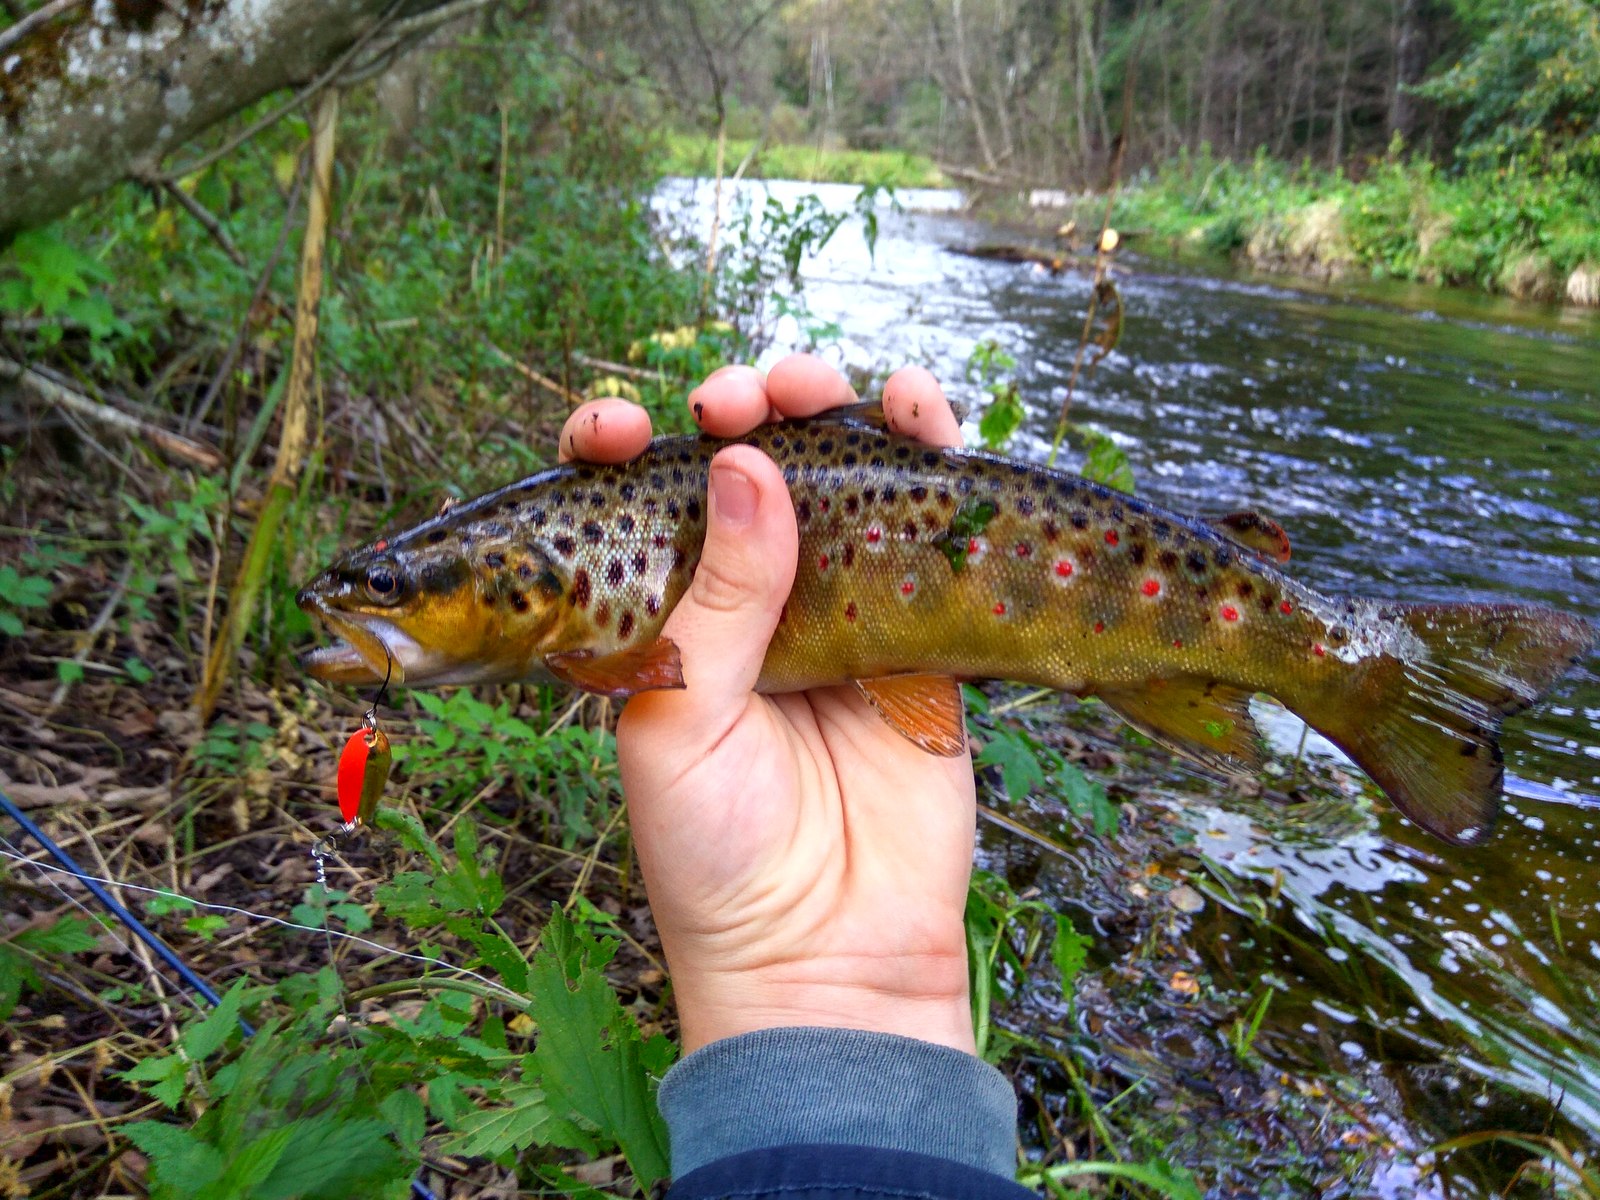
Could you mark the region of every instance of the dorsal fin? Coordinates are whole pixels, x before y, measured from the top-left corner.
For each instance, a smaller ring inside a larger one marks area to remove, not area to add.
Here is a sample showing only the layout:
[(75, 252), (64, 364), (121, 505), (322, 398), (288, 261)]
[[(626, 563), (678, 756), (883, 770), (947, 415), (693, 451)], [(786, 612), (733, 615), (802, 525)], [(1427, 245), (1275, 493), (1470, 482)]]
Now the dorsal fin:
[(1212, 530), (1258, 556), (1280, 564), (1288, 562), (1291, 556), (1291, 547), (1287, 532), (1276, 522), (1250, 510), (1218, 516), (1206, 516), (1201, 518)]
[(966, 747), (963, 701), (959, 685), (952, 677), (940, 675), (904, 675), (856, 682), (858, 689), (892, 728), (926, 752), (944, 757), (958, 756)]
[(805, 417), (788, 418), (790, 422), (799, 423), (839, 424), (871, 429), (884, 432), (893, 432), (890, 428), (882, 403), (877, 401), (864, 401), (827, 409)]

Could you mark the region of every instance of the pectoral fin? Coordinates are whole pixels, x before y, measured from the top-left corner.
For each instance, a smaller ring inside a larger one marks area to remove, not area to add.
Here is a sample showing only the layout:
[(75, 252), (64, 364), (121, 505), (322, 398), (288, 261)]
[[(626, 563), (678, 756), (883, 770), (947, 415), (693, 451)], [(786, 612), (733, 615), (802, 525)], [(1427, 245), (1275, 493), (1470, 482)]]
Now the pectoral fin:
[(1247, 511), (1202, 518), (1214, 531), (1259, 556), (1277, 563), (1287, 563), (1291, 556), (1291, 546), (1287, 533), (1278, 523), (1257, 513)]
[(670, 639), (662, 637), (646, 645), (630, 647), (607, 655), (598, 655), (587, 649), (553, 653), (545, 656), (544, 663), (548, 670), (559, 679), (584, 691), (615, 697), (626, 697), (642, 691), (665, 689), (680, 689), (685, 686), (679, 649)]
[(908, 675), (857, 681), (857, 687), (890, 727), (926, 752), (944, 757), (958, 756), (966, 747), (963, 702), (959, 685), (952, 677), (940, 675)]
[(1152, 681), (1137, 691), (1099, 691), (1098, 697), (1134, 727), (1175, 752), (1221, 774), (1238, 775), (1257, 771), (1263, 764), (1260, 736), (1249, 710), (1250, 693), (1196, 676)]

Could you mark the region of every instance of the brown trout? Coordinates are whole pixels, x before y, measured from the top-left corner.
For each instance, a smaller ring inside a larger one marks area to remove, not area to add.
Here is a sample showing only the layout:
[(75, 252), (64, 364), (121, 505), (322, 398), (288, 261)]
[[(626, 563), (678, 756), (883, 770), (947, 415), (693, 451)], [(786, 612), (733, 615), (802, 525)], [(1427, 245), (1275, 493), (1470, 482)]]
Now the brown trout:
[[(1347, 752), (1409, 818), (1442, 839), (1467, 845), (1487, 835), (1503, 779), (1498, 738), (1503, 717), (1524, 709), (1593, 643), (1594, 630), (1580, 619), (1532, 604), (1397, 604), (1322, 595), (1283, 574), (1288, 541), (1274, 523), (1243, 513), (1208, 524), (1065, 473), (975, 452), (933, 449), (886, 432), (876, 406), (859, 406), (808, 420), (766, 425), (737, 440), (763, 449), (785, 473), (800, 531), (800, 566), (758, 683), (769, 694), (855, 681), (890, 725), (934, 753), (957, 754), (965, 744), (958, 680), (1003, 678), (1100, 698), (1143, 732), (1210, 768), (1238, 775), (1261, 766), (1263, 750), (1248, 707), (1251, 695), (1267, 692)], [(677, 650), (660, 629), (695, 571), (704, 535), (708, 465), (723, 440), (694, 437), (660, 439), (624, 466), (563, 465), (457, 506), (413, 528), (346, 553), (299, 594), (299, 604), (344, 641), (308, 655), (309, 671), (328, 682), (393, 682), (424, 686), (555, 678), (609, 696), (683, 685)]]

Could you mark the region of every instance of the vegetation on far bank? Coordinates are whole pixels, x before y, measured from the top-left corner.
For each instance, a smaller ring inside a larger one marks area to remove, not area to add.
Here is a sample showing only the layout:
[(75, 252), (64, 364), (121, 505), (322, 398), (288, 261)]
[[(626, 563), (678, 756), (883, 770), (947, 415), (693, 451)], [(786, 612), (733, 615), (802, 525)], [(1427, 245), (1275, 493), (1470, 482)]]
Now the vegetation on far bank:
[(1285, 164), (1263, 155), (1243, 164), (1186, 154), (1134, 181), (1116, 198), (1115, 219), (1120, 227), (1140, 235), (1139, 249), (1188, 254), (1232, 255), (1262, 269), (1333, 278), (1355, 274), (1478, 289), (1530, 300), (1600, 305), (1600, 230), (1591, 183), (1574, 172), (1534, 168), (1524, 163), (1479, 167), (1452, 173), (1421, 157), (1406, 157), (1397, 152), (1374, 162), (1365, 177), (1357, 181), (1341, 172)]
[[(948, 186), (949, 181), (932, 160), (914, 152), (895, 150), (866, 150), (793, 143), (767, 144), (755, 138), (727, 138), (723, 154), (724, 174), (731, 175), (743, 167), (743, 177), (915, 188)], [(659, 165), (666, 175), (705, 177), (715, 175), (717, 167), (717, 139), (692, 133), (676, 133), (665, 136)]]

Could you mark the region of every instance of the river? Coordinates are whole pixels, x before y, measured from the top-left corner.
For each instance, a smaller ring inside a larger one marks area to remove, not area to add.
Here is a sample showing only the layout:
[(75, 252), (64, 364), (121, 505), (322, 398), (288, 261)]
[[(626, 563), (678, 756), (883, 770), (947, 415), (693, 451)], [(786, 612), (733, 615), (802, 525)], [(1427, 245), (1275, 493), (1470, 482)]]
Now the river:
[[(1396, 284), (1305, 285), (1186, 267), (1128, 254), (1117, 277), (1127, 317), (1120, 344), (1075, 390), (1073, 418), (1111, 435), (1130, 457), (1141, 496), (1183, 511), (1258, 510), (1282, 522), (1293, 542), (1292, 575), (1323, 590), (1405, 600), (1538, 600), (1600, 620), (1600, 314)], [(1266, 1026), (1268, 1051), (1294, 1060), (1296, 1039), (1328, 1038), (1357, 1074), (1398, 1056), (1444, 1066), (1425, 1089), (1406, 1084), (1424, 1138), (1460, 1130), (1438, 1112), (1456, 1101), (1504, 1115), (1498, 1101), (1471, 1099), (1484, 1084), (1560, 1111), (1580, 1135), (1600, 1145), (1600, 655), (1592, 657), (1507, 730), (1508, 812), (1487, 844), (1463, 851), (1430, 841), (1383, 806), (1377, 827), (1328, 841), (1279, 839), (1219, 805), (1187, 803), (1213, 899), (1271, 884), (1273, 926), (1316, 933), (1310, 944), (1279, 946), (1273, 968), (1288, 980)], [(768, 358), (808, 341), (807, 327), (837, 326), (819, 348), (836, 362), (871, 369), (923, 362), (968, 404), (983, 396), (964, 376), (972, 349), (991, 338), (1009, 353), (1031, 417), (1009, 453), (1042, 459), (1072, 368), (1090, 280), (953, 254), (947, 248), (1005, 236), (959, 214), (954, 192), (901, 192), (902, 212), (882, 211), (873, 253), (853, 222), (802, 268), (809, 321), (784, 318)], [(1199, 920), (1216, 973), (1245, 980), (1264, 964), (1229, 933), (1254, 907), (1215, 902)], [(747, 196), (815, 194), (834, 211), (848, 205), (855, 189), (832, 185), (741, 184)], [(707, 192), (679, 183), (666, 191), (704, 219)], [(1060, 877), (1045, 886), (1070, 900), (1072, 881)], [(1278, 722), (1277, 735), (1293, 750), (1298, 730)]]

